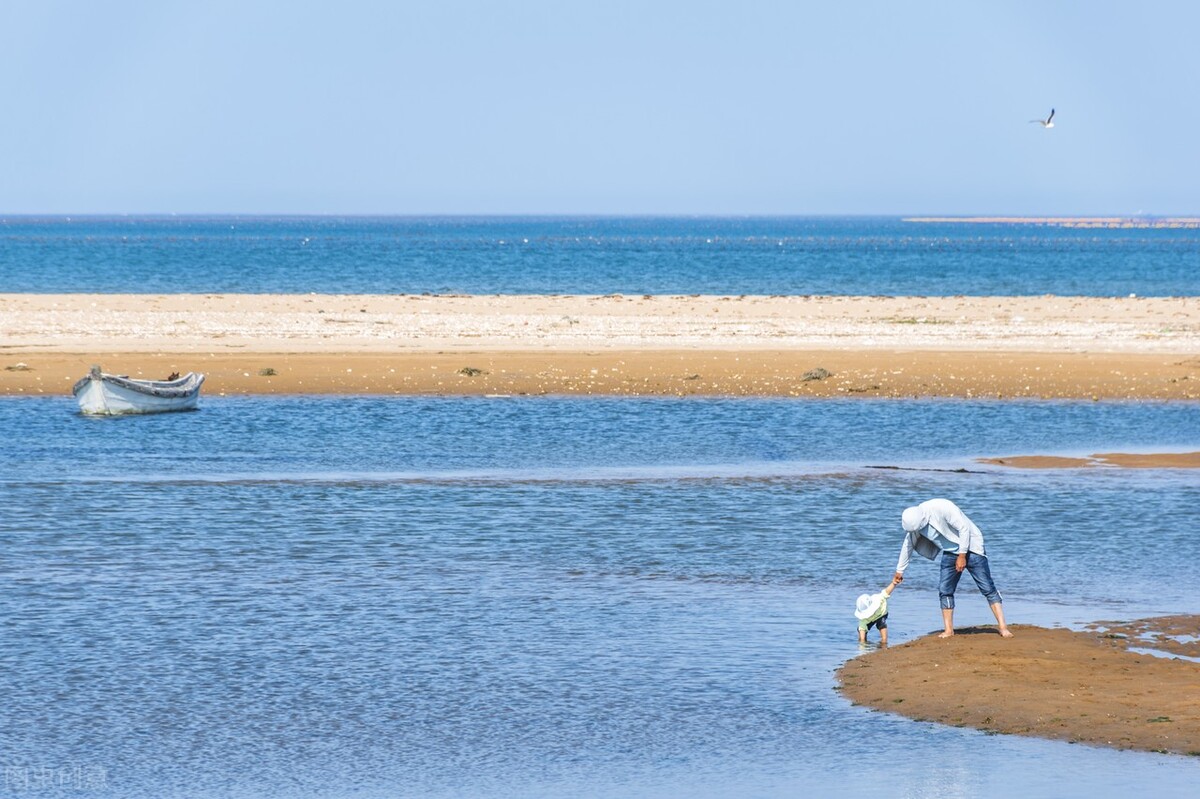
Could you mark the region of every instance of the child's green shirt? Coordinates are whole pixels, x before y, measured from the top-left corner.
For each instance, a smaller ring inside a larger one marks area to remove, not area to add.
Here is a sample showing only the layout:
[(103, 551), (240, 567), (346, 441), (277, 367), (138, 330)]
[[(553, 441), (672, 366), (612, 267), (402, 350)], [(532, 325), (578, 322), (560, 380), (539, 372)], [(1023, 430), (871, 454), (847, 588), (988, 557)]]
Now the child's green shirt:
[(888, 597), (886, 593), (881, 592), (875, 596), (881, 597), (881, 602), (877, 611), (866, 619), (859, 620), (858, 626), (859, 630), (866, 631), (869, 625), (876, 620), (880, 618), (888, 612), (887, 609)]

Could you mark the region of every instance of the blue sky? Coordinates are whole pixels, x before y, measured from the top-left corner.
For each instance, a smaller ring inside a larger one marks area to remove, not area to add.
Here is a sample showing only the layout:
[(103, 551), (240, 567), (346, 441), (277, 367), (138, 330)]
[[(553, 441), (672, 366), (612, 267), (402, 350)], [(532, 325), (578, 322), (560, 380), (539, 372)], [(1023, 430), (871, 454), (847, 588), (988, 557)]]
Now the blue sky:
[[(1200, 70), (1198, 3), (726, 2), (326, 2), (79, 2), (6, 2), (0, 10), (0, 213), (384, 213), (975, 214), (1200, 213), (1200, 109), (1194, 85)], [(1027, 123), (1057, 107), (1054, 131)]]

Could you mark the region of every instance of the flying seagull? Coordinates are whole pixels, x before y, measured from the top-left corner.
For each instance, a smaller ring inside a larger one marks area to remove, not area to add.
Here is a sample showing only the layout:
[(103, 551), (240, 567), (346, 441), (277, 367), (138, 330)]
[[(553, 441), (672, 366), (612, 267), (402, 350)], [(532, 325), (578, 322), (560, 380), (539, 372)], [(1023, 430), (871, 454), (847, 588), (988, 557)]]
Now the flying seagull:
[(1030, 120), (1030, 123), (1038, 123), (1045, 129), (1053, 128), (1054, 126), (1053, 119), (1056, 111), (1052, 108), (1048, 117), (1045, 120), (1039, 119)]

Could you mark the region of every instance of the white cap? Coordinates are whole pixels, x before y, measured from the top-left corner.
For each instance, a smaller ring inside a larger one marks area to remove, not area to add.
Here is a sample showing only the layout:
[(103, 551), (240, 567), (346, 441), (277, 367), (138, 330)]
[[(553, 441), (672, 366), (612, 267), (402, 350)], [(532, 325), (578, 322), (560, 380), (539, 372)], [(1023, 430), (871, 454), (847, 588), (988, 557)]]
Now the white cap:
[(905, 509), (902, 514), (902, 527), (907, 532), (916, 532), (928, 525), (928, 513), (918, 506), (913, 506)]

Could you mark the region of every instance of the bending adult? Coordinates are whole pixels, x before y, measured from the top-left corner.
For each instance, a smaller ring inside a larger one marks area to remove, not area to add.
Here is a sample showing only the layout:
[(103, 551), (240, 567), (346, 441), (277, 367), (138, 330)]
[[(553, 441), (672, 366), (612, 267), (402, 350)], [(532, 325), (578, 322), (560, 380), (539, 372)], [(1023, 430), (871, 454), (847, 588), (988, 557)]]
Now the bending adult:
[(992, 578), (981, 531), (952, 501), (938, 498), (904, 509), (901, 520), (905, 535), (894, 579), (901, 583), (913, 550), (931, 560), (940, 560), (939, 596), (945, 631), (938, 636), (944, 638), (954, 635), (953, 616), (956, 589), (964, 569), (969, 572), (988, 603), (997, 621), (1000, 636), (1013, 637), (1005, 622), (1002, 605), (1003, 599)]

